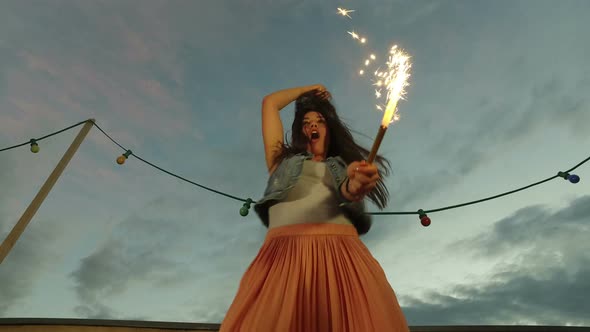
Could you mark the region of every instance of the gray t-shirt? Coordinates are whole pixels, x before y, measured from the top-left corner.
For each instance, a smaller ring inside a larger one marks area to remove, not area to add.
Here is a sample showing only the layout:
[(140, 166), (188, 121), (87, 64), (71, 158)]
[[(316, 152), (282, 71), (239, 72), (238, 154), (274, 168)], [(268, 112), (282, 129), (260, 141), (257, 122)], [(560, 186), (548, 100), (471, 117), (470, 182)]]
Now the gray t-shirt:
[(305, 160), (303, 164), (302, 172), (296, 184), (289, 192), (286, 198), (282, 201), (275, 204), (269, 208), (269, 228), (277, 227), (287, 225), (305, 223), (321, 223), (352, 224), (350, 220), (343, 214), (339, 208), (334, 189), (333, 181), (326, 167), (326, 163), (309, 160)]

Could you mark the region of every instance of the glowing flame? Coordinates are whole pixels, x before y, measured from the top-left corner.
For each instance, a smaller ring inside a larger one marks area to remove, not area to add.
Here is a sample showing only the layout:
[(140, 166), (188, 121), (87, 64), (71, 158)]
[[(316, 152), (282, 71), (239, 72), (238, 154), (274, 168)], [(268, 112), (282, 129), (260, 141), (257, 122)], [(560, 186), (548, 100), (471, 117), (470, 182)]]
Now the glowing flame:
[(399, 119), (399, 117), (396, 113), (397, 109), (397, 104), (400, 99), (404, 99), (405, 93), (406, 95), (405, 89), (408, 85), (409, 71), (411, 67), (410, 56), (396, 46), (395, 44), (390, 50), (390, 54), (387, 62), (388, 72), (377, 72), (377, 76), (383, 79), (383, 83), (380, 79), (376, 84), (378, 87), (384, 84), (387, 91), (386, 99), (387, 103), (381, 125), (387, 127), (390, 123)]

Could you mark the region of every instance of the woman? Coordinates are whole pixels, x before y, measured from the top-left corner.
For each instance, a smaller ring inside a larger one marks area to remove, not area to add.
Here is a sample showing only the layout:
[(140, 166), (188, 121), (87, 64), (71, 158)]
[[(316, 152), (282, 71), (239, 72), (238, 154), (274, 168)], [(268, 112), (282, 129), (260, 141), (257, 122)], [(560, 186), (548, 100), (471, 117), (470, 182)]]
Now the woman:
[[(387, 204), (388, 192), (379, 174), (387, 174), (387, 161), (380, 156), (376, 158), (378, 166), (363, 162), (369, 152), (356, 144), (349, 130), (340, 120), (330, 100), (332, 95), (321, 84), (277, 91), (265, 97), (262, 106), (262, 130), (267, 165), (270, 176), (264, 197), (255, 204), (255, 211), (269, 230), (262, 248), (242, 278), (238, 292), (222, 323), (220, 331), (363, 331), (408, 331), (406, 320), (382, 269), (358, 237), (369, 230), (372, 221), (365, 212), (364, 199), (368, 198), (381, 209)], [(296, 100), (291, 143), (286, 145), (279, 111)]]

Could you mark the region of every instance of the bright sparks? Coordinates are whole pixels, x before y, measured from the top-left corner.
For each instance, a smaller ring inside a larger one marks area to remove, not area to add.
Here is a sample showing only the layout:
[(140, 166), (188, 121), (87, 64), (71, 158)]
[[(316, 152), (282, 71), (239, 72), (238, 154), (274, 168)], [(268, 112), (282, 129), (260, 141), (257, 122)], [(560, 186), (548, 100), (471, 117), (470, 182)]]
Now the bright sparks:
[(365, 37), (363, 37), (359, 36), (356, 32), (352, 31), (347, 31), (348, 34), (352, 36), (352, 38), (359, 41), (359, 42), (364, 44), (367, 41)]
[(382, 121), (382, 126), (387, 127), (390, 123), (399, 119), (399, 117), (396, 113), (397, 109), (397, 104), (400, 99), (403, 99), (406, 93), (405, 89), (408, 85), (409, 71), (411, 67), (410, 56), (400, 49), (395, 44), (390, 50), (390, 54), (387, 62), (388, 72), (375, 72), (376, 76), (380, 78), (375, 85), (380, 86), (384, 85), (387, 91), (386, 99), (387, 103)]
[(356, 40), (360, 39), (359, 35), (357, 34), (353, 31), (347, 31), (349, 35), (350, 34), (351, 35), (353, 39), (358, 39)]
[(370, 54), (369, 59), (368, 57), (365, 61), (365, 66), (368, 66), (371, 62), (371, 61), (376, 59), (375, 55), (374, 54)]
[(354, 12), (354, 10), (349, 10), (342, 8), (338, 7), (337, 10), (339, 15), (345, 16), (346, 17), (350, 18), (352, 17), (348, 14)]

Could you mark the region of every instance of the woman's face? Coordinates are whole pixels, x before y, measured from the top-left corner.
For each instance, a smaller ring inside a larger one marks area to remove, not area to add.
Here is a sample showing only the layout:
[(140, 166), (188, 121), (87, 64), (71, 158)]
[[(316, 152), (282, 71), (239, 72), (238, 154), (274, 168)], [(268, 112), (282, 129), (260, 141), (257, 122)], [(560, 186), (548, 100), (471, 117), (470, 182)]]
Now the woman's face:
[(326, 121), (320, 113), (312, 111), (305, 114), (303, 120), (303, 133), (308, 139), (308, 151), (317, 157), (325, 159), (329, 142), (329, 134)]

